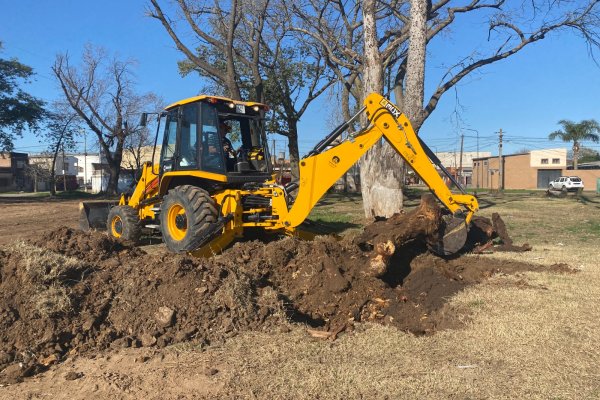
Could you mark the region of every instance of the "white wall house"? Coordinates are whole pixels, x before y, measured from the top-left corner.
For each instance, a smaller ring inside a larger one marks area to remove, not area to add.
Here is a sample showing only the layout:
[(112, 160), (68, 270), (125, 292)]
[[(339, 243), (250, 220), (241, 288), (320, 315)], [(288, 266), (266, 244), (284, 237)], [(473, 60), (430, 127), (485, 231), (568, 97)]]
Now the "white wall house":
[(553, 149), (532, 150), (530, 153), (530, 166), (536, 168), (548, 168), (550, 167), (560, 169), (566, 169), (567, 165), (567, 148), (555, 148)]
[(102, 157), (102, 163), (101, 158), (98, 153), (88, 153), (86, 154), (74, 154), (73, 157), (76, 158), (76, 172), (77, 180), (81, 188), (82, 187), (92, 187), (93, 183), (92, 181), (94, 176), (102, 173), (101, 169), (101, 165), (106, 163), (105, 157)]
[[(85, 189), (90, 190), (95, 193), (105, 190), (108, 182), (108, 173), (106, 167), (106, 160), (104, 156), (102, 157), (97, 153), (89, 153), (85, 154), (82, 153), (78, 154), (59, 154), (56, 160), (54, 172), (56, 176), (65, 175), (69, 175), (76, 176), (80, 189)], [(45, 153), (41, 155), (30, 155), (30, 163), (44, 166), (46, 168), (50, 168), (51, 164), (51, 157)], [(40, 188), (38, 190), (47, 190), (47, 188)]]
[[(443, 166), (447, 168), (454, 168), (459, 169), (461, 162), (460, 152), (456, 151), (457, 152), (437, 152), (435, 153), (442, 163)], [(491, 156), (491, 152), (479, 151), (481, 152), (463, 152), (462, 157), (462, 166), (463, 170), (467, 170), (472, 171), (473, 165), (473, 159), (479, 157), (487, 157)]]

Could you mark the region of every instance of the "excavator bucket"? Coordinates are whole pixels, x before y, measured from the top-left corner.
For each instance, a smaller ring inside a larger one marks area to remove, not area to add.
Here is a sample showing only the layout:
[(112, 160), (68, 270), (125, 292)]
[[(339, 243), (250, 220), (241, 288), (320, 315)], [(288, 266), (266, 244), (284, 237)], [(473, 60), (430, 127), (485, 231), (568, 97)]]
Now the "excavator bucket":
[(443, 215), (438, 238), (434, 242), (433, 240), (428, 243), (429, 249), (435, 253), (442, 256), (448, 256), (459, 252), (464, 246), (467, 240), (468, 230), (468, 225), (466, 221), (463, 217), (458, 217), (450, 215)]
[(90, 202), (80, 202), (79, 208), (80, 212), (80, 216), (79, 221), (81, 230), (88, 231), (92, 229), (103, 230), (107, 230), (107, 224), (108, 214), (111, 208), (118, 203), (115, 201), (94, 201)]

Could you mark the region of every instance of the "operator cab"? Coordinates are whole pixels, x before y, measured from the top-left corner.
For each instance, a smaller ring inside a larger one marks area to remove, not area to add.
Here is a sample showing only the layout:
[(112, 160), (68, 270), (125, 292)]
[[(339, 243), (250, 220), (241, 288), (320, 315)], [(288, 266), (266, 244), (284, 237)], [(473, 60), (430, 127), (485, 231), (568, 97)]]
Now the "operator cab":
[(208, 173), (205, 178), (210, 180), (211, 174), (225, 175), (229, 183), (263, 182), (271, 176), (272, 170), (264, 127), (264, 114), (268, 107), (260, 103), (240, 102), (213, 96), (198, 96), (168, 106), (161, 120), (164, 131), (160, 165), (161, 174), (178, 171), (200, 171)]

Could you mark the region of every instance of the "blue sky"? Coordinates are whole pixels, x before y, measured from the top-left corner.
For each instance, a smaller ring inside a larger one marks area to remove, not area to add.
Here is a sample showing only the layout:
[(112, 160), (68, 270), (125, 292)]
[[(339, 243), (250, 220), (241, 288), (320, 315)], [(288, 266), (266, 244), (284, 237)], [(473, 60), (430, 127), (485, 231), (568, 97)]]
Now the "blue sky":
[[(451, 151), (459, 148), (459, 134), (465, 133), (465, 150), (476, 151), (478, 130), (480, 151), (497, 152), (497, 132), (501, 127), (506, 134), (505, 154), (526, 148), (532, 149), (568, 146), (560, 142), (551, 142), (546, 139), (549, 133), (559, 128), (557, 121), (561, 119), (579, 120), (592, 118), (600, 120), (600, 69), (588, 55), (586, 47), (580, 38), (568, 35), (552, 35), (508, 59), (486, 67), (457, 85), (457, 92), (451, 91), (444, 96), (432, 116), (425, 123), (419, 134), (437, 151)], [(195, 75), (183, 78), (178, 74), (176, 62), (182, 57), (158, 21), (145, 16), (146, 1), (140, 0), (118, 1), (22, 0), (18, 1), (0, 0), (0, 39), (3, 43), (2, 58), (16, 57), (22, 62), (33, 67), (38, 76), (26, 89), (32, 94), (49, 101), (59, 96), (59, 90), (52, 76), (50, 68), (57, 53), (66, 51), (76, 59), (87, 43), (101, 46), (124, 57), (138, 60), (136, 75), (140, 90), (156, 92), (168, 103), (197, 94), (203, 84)], [(465, 19), (458, 22), (452, 32), (434, 40), (429, 47), (426, 96), (432, 93), (444, 70), (441, 66), (451, 63), (472, 46), (486, 46), (486, 37), (480, 25)], [(310, 107), (300, 123), (300, 146), (303, 155), (331, 128), (329, 115), (333, 110), (324, 96)], [(35, 137), (27, 136), (16, 141), (16, 150), (32, 152), (44, 149)], [(453, 114), (457, 107), (456, 97), (460, 100), (460, 124)], [(277, 151), (282, 150), (283, 140), (278, 140)], [(600, 150), (599, 144), (590, 144), (596, 150)]]

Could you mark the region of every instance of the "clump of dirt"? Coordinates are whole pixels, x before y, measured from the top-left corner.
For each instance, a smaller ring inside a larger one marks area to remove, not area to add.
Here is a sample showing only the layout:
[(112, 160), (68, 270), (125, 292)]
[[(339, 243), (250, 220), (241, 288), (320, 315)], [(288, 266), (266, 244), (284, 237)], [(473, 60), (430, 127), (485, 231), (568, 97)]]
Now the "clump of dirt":
[[(417, 237), (409, 240), (388, 259), (386, 273), (376, 278), (368, 269), (373, 255), (349, 238), (338, 241), (330, 237), (322, 237), (312, 242), (288, 238), (266, 244), (258, 241), (238, 243), (221, 255), (208, 260), (166, 253), (153, 255), (111, 239), (100, 233), (84, 233), (61, 227), (29, 243), (17, 243), (0, 252), (0, 372), (0, 382), (17, 382), (73, 354), (87, 354), (111, 347), (163, 346), (183, 342), (204, 345), (222, 341), (244, 330), (278, 330), (290, 321), (304, 324), (333, 337), (343, 329), (352, 329), (354, 322), (375, 321), (417, 334), (428, 334), (451, 325), (444, 305), (451, 296), (470, 284), (476, 283), (497, 272), (511, 273), (542, 268), (528, 264), (473, 257), (443, 259), (428, 253), (424, 244)], [(555, 267), (557, 272), (566, 272), (568, 265)]]

